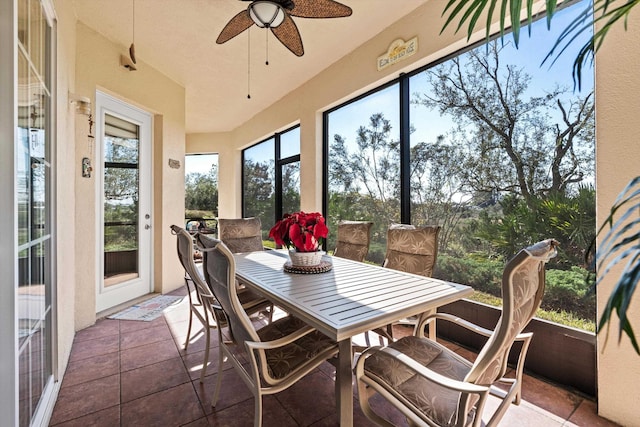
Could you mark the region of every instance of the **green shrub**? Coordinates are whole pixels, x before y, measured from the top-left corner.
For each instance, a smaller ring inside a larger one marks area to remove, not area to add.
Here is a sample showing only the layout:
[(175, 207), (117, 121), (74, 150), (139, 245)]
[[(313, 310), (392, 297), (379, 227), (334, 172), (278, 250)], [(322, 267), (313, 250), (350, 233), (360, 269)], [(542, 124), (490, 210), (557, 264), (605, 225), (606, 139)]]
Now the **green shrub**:
[(440, 279), (469, 285), (476, 290), (482, 291), (497, 296), (501, 296), (501, 280), (504, 263), (501, 261), (482, 259), (473, 257), (457, 258), (442, 254), (438, 256), (434, 273), (434, 277)]
[[(560, 321), (565, 318), (570, 319), (570, 326), (574, 326), (579, 319), (590, 325), (594, 322), (596, 313), (595, 302), (595, 294), (591, 292), (593, 281), (588, 270), (575, 266), (568, 270), (547, 269), (546, 274), (546, 286), (541, 305), (542, 310), (558, 313), (554, 319), (548, 313), (545, 318), (549, 320)], [(443, 255), (439, 255), (433, 277), (469, 285), (476, 291), (482, 292), (497, 297), (498, 305), (501, 305), (501, 286), (502, 274), (505, 263), (501, 261), (484, 259), (480, 257), (471, 256), (460, 258)]]
[[(595, 321), (586, 319), (574, 313), (565, 311), (547, 310), (541, 308), (537, 310), (535, 317), (563, 325), (591, 332), (595, 332)], [(502, 303), (502, 299), (498, 297), (481, 292), (474, 292), (469, 298), (470, 300), (501, 308)]]
[(374, 264), (381, 265), (384, 261), (386, 250), (385, 245), (377, 242), (371, 242), (366, 260)]
[(200, 218), (211, 219), (216, 218), (215, 211), (197, 210), (186, 209), (185, 212), (185, 218)]
[(596, 315), (595, 298), (595, 293), (591, 291), (593, 284), (593, 277), (587, 270), (573, 265), (570, 270), (565, 270), (549, 269), (546, 273), (546, 285), (545, 294), (542, 301), (542, 308), (560, 311), (562, 310), (574, 313), (585, 319), (594, 320)]

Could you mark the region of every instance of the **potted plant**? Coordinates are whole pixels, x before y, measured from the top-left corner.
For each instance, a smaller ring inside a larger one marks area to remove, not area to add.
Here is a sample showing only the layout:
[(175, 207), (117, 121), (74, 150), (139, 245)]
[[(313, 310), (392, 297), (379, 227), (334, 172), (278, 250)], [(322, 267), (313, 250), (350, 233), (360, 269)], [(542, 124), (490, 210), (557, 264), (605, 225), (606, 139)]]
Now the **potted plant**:
[(277, 245), (288, 247), (292, 265), (301, 266), (309, 266), (318, 265), (321, 261), (323, 253), (320, 249), (324, 240), (328, 235), (329, 231), (325, 223), (324, 217), (318, 212), (311, 213), (299, 212), (291, 214), (285, 214), (283, 218), (276, 223), (270, 230), (269, 237), (274, 239)]

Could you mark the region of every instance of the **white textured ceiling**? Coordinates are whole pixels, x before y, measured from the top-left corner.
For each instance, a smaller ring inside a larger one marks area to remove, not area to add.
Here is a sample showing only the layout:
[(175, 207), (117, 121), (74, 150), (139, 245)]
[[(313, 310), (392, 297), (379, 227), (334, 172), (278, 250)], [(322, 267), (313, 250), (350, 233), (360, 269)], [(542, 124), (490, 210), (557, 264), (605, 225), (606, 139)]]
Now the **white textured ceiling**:
[[(248, 80), (247, 75), (249, 38), (246, 31), (221, 46), (214, 42), (227, 21), (247, 7), (248, 2), (237, 0), (135, 0), (135, 46), (138, 63), (148, 64), (186, 88), (186, 133), (230, 131), (311, 78), (325, 68), (428, 0), (344, 0), (340, 1), (353, 9), (353, 15), (345, 18), (325, 19), (294, 18), (301, 35), (305, 51), (304, 57), (296, 57), (271, 34), (268, 40), (269, 66), (264, 65), (267, 45), (266, 31), (253, 26), (250, 30), (251, 54), (251, 99), (247, 100)], [(132, 0), (66, 0), (73, 2), (78, 19), (108, 39), (123, 46), (124, 54), (133, 39)]]

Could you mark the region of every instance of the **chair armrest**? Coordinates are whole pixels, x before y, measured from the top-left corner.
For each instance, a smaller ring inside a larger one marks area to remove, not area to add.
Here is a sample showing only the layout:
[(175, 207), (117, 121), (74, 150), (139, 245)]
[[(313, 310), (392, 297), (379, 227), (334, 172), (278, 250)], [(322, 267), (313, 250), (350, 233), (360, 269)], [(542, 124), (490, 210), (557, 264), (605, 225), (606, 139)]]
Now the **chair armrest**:
[(487, 329), (461, 318), (450, 314), (444, 313), (437, 313), (428, 316), (424, 318), (418, 327), (418, 332), (420, 337), (424, 337), (424, 329), (427, 324), (438, 319), (448, 321), (458, 325), (466, 329), (488, 338), (494, 331)]
[(418, 374), (427, 379), (445, 388), (467, 394), (477, 394), (481, 396), (485, 396), (491, 391), (489, 387), (466, 382), (453, 379), (440, 374), (420, 364), (407, 355), (399, 351), (389, 347), (380, 347), (378, 346), (369, 348), (363, 352), (356, 363), (355, 372), (358, 379), (364, 375), (364, 365), (365, 359), (375, 352), (384, 352), (400, 363), (401, 363), (413, 370)]
[(525, 333), (521, 333), (516, 336), (514, 340), (515, 341), (519, 341), (523, 342), (531, 340), (532, 336), (533, 336), (533, 332), (527, 332)]
[(250, 341), (245, 341), (245, 345), (252, 350), (268, 350), (277, 348), (291, 343), (316, 330), (310, 326), (306, 326), (290, 334), (281, 338), (271, 341), (260, 342)]

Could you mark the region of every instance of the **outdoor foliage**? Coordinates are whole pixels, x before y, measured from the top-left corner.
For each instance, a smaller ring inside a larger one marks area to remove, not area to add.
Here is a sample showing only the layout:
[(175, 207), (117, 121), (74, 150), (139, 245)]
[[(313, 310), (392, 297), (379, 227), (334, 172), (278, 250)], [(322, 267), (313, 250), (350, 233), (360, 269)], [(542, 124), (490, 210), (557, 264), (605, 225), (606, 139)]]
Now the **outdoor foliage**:
[(138, 246), (138, 171), (137, 167), (138, 157), (138, 139), (128, 139), (113, 137), (108, 137), (105, 141), (105, 160), (110, 166), (104, 168), (104, 205), (103, 209), (104, 221), (104, 251), (109, 252), (114, 251), (135, 250)]
[(546, 273), (546, 287), (542, 307), (549, 309), (554, 309), (557, 311), (565, 310), (577, 314), (584, 319), (595, 321), (595, 292), (593, 292), (593, 287), (595, 282), (593, 275), (583, 268), (574, 266), (569, 270), (560, 270), (549, 268)]
[[(595, 322), (595, 294), (593, 290), (594, 278), (586, 269), (574, 266), (567, 270), (548, 268), (546, 272), (546, 287), (541, 306), (544, 309), (559, 312), (566, 311), (590, 322)], [(501, 281), (506, 259), (493, 260), (470, 256), (462, 258), (440, 255), (437, 262), (434, 277), (459, 283), (469, 284), (477, 291), (492, 295), (496, 297), (501, 297)]]
[(217, 212), (218, 204), (218, 176), (217, 165), (213, 164), (208, 173), (189, 173), (185, 178), (185, 210), (198, 210), (212, 212)]
[[(263, 232), (275, 222), (275, 208), (274, 187), (275, 183), (274, 172), (274, 164), (273, 160), (269, 160), (262, 162), (257, 162), (245, 159), (243, 167), (244, 181), (243, 195), (244, 207), (244, 216), (260, 218), (263, 228)], [(264, 232), (263, 241), (267, 236)]]
[(497, 296), (501, 296), (501, 291), (500, 284), (505, 263), (502, 259), (494, 260), (471, 257), (454, 257), (443, 254), (439, 254), (434, 272), (434, 277), (458, 283), (468, 284), (474, 288), (474, 290), (485, 292)]
[(533, 241), (538, 241), (553, 235), (560, 243), (558, 250), (561, 255), (551, 262), (566, 269), (576, 265), (585, 267), (584, 262), (586, 251), (595, 234), (595, 190), (591, 187), (579, 187), (577, 194), (573, 195), (554, 194), (544, 200), (534, 200), (533, 206), (527, 206), (523, 200), (513, 196), (507, 196), (499, 202), (500, 210), (496, 211), (485, 210), (481, 211), (477, 220), (473, 220), (467, 229), (474, 229), (477, 237), (492, 244), (493, 248), (502, 256), (510, 256)]
[[(263, 239), (267, 241), (269, 229), (275, 224), (276, 200), (275, 184), (276, 180), (276, 174), (275, 163), (273, 159), (265, 159), (260, 161), (245, 159), (243, 166), (243, 173), (244, 177), (243, 190), (244, 217), (260, 217), (263, 230)], [(300, 209), (300, 162), (291, 162), (282, 167), (281, 179), (282, 185), (282, 202), (283, 214), (292, 213)]]
[(452, 117), (458, 125), (449, 136), (449, 145), (467, 147), (460, 157), (463, 166), (461, 180), (474, 192), (513, 194), (521, 198), (530, 206), (552, 194), (566, 194), (571, 185), (583, 181), (585, 172), (589, 172), (588, 160), (593, 158), (592, 144), (594, 131), (594, 107), (591, 93), (584, 97), (575, 96), (566, 101), (567, 90), (559, 88), (533, 95), (528, 95), (532, 80), (522, 67), (501, 63), (501, 48), (496, 40), (484, 47), (478, 48), (444, 63), (426, 72), (430, 83), (430, 92), (418, 95), (413, 102)]
[[(611, 315), (614, 309), (620, 320), (618, 331), (619, 338), (625, 333), (639, 355), (640, 350), (626, 313), (640, 277), (640, 258), (637, 244), (639, 233), (630, 231), (639, 224), (637, 219), (629, 224), (624, 225), (629, 214), (634, 213), (637, 217), (637, 192), (625, 193), (637, 184), (640, 177), (636, 177), (613, 206), (610, 214), (598, 233), (607, 225), (611, 228), (605, 239), (608, 244), (603, 244), (598, 257), (600, 267), (606, 266), (600, 277), (604, 276), (611, 267), (627, 257), (628, 262), (609, 299), (600, 320), (598, 329), (602, 330), (611, 320)], [(573, 77), (577, 87), (581, 88), (583, 67), (592, 64), (594, 55), (603, 45), (608, 32), (617, 25), (627, 25), (627, 19), (632, 9), (639, 4), (639, 0), (597, 0), (586, 4), (583, 10), (563, 31), (547, 55), (545, 61), (551, 58), (554, 62), (567, 52), (568, 48), (586, 33), (590, 35), (588, 39), (579, 50), (573, 63)], [(502, 38), (504, 37), (506, 20), (511, 18), (513, 39), (517, 46), (520, 32), (520, 15), (523, 5), (522, 0), (450, 0), (442, 15), (448, 15), (443, 29), (458, 20), (456, 31), (467, 25), (467, 35), (469, 39), (479, 23), (478, 18), (487, 11), (485, 24), (487, 40), (489, 39), (494, 13), (498, 13)], [(550, 26), (560, 3), (558, 0), (547, 0), (546, 5), (547, 25)], [(624, 216), (613, 224), (613, 217), (617, 210), (628, 203), (632, 205)], [(529, 2), (527, 6), (527, 23), (531, 23), (534, 14), (533, 3)], [(591, 34), (595, 26), (597, 31)]]
[[(500, 42), (492, 42), (424, 71), (426, 89), (413, 93), (411, 107), (438, 113), (452, 124), (448, 131), (431, 140), (420, 141), (412, 133), (409, 154), (410, 212), (412, 225), (441, 225), (438, 258), (434, 277), (470, 285), (476, 290), (499, 296), (502, 273), (505, 263), (521, 249), (541, 240), (552, 237), (560, 241), (559, 256), (548, 265), (547, 290), (542, 303), (544, 308), (584, 319), (592, 324), (595, 316), (595, 295), (588, 292), (593, 282), (586, 269), (585, 253), (595, 234), (595, 191), (590, 183), (594, 173), (594, 112), (593, 93), (577, 95), (557, 85), (551, 88), (540, 83), (532, 86), (532, 78), (524, 68), (504, 61)], [(389, 119), (381, 112), (372, 112), (367, 123), (358, 127), (354, 135), (333, 134), (329, 149), (328, 223), (331, 229), (340, 219), (369, 220), (374, 222), (368, 260), (379, 264), (384, 257), (387, 226), (400, 219), (400, 172), (407, 159), (401, 158), (399, 141)]]

